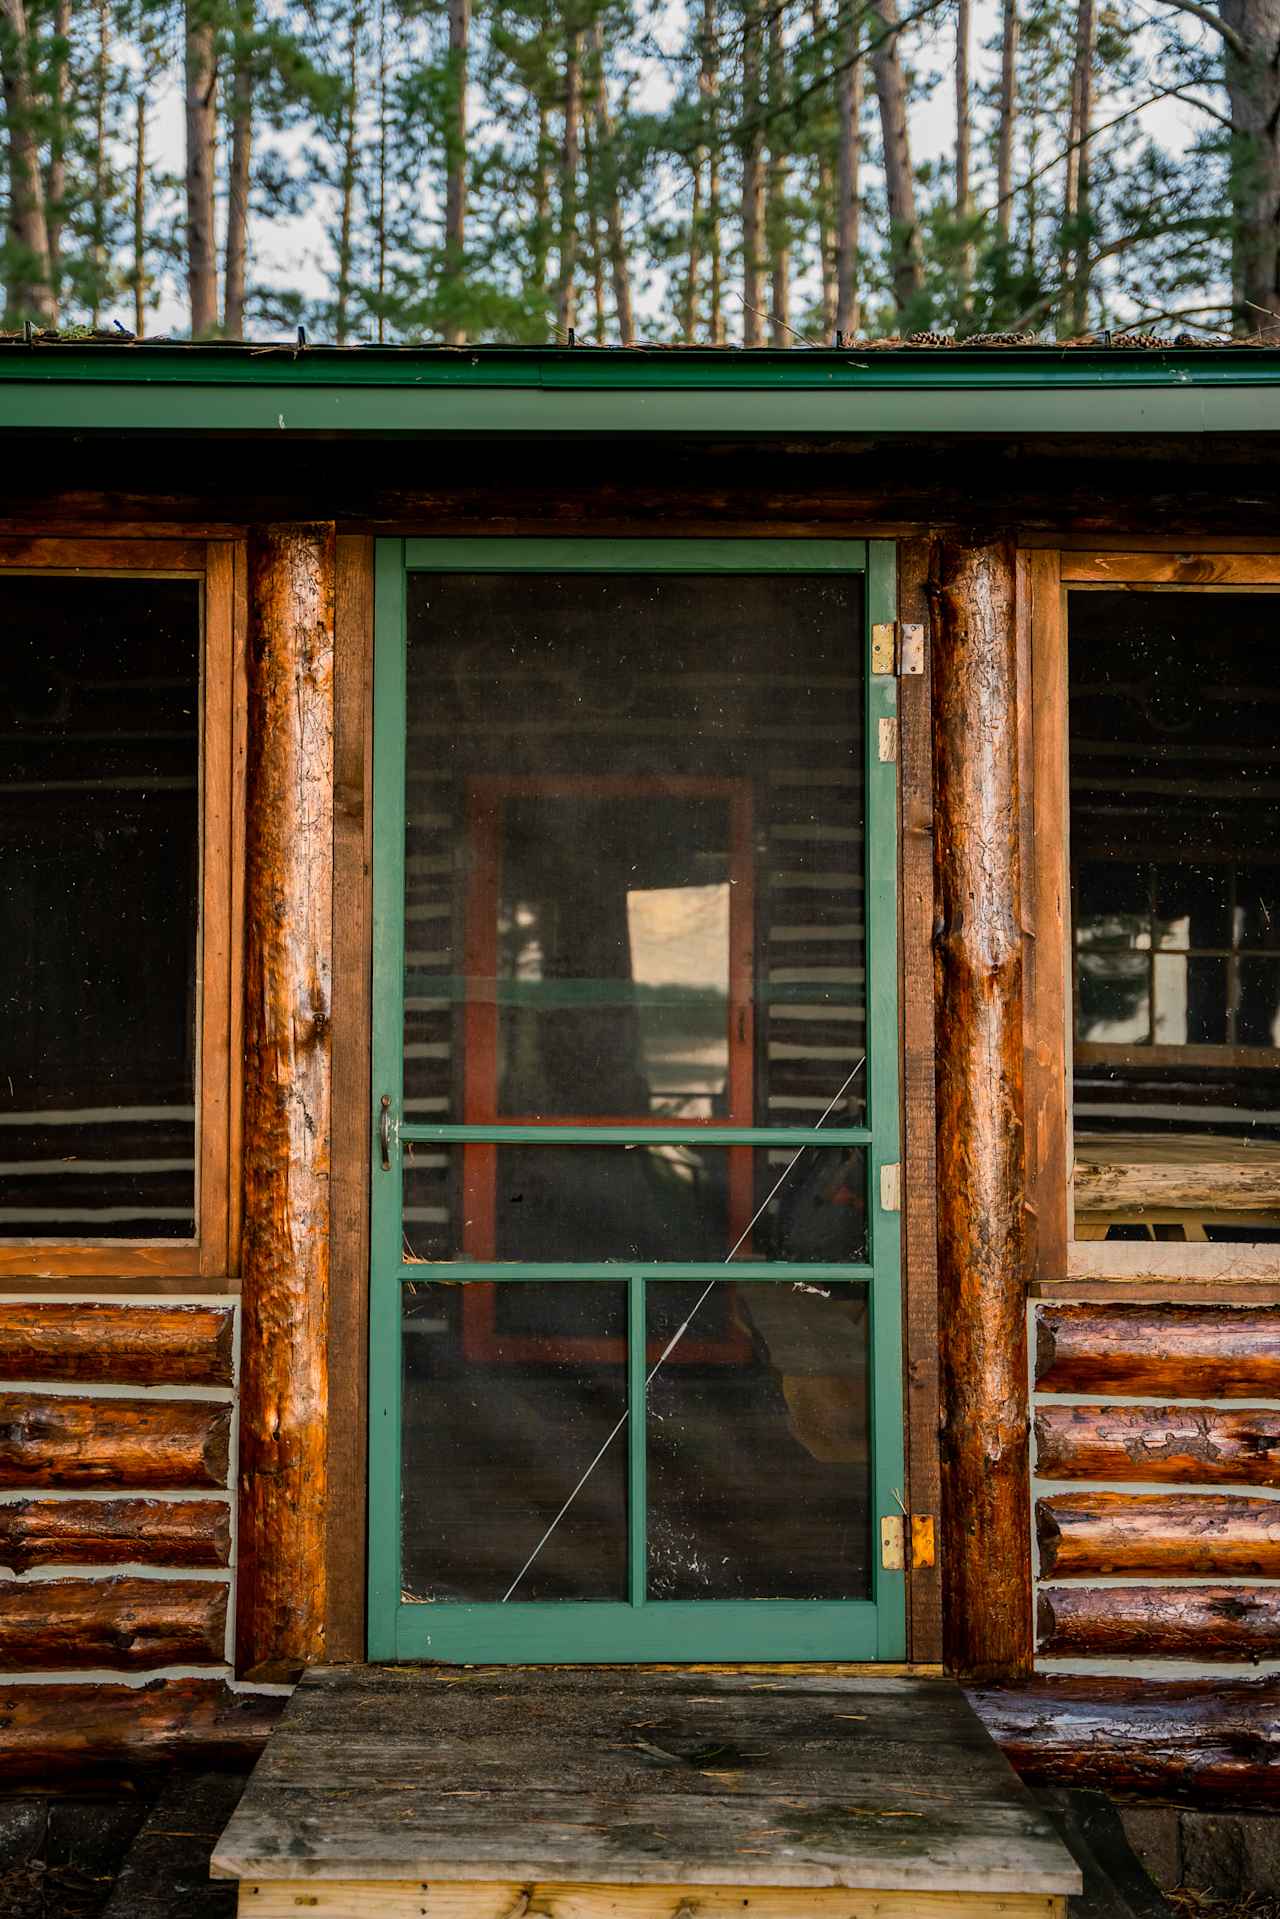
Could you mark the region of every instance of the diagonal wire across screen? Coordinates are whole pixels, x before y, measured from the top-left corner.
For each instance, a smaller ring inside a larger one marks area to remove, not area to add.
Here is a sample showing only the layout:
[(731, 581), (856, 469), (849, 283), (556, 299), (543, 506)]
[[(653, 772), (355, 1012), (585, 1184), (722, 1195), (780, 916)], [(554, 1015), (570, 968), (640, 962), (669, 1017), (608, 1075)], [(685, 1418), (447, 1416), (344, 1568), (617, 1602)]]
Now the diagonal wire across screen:
[[(502, 1604), (510, 1600), (558, 1528), (612, 1445), (629, 1421), (631, 1410), (629, 1405), (622, 1413), (503, 1595)], [(731, 1263), (785, 1183), (801, 1158), (813, 1142), (806, 1141), (796, 1151), (727, 1254), (724, 1262), (726, 1266)], [(671, 1337), (646, 1376), (646, 1390), (680, 1343), (710, 1293), (721, 1281), (717, 1275), (709, 1280), (681, 1324)], [(839, 1104), (866, 1063), (865, 1052), (851, 1070), (816, 1122), (815, 1131), (819, 1130)]]

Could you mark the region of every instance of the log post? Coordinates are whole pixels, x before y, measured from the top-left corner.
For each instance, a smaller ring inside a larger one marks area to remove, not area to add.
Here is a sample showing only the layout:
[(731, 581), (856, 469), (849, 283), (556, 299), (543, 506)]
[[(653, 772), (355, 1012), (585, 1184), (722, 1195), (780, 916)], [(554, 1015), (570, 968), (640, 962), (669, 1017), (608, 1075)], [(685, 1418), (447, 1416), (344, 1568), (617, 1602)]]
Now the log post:
[(330, 1024), (332, 939), (334, 528), (327, 524), (292, 524), (264, 528), (250, 543), (247, 764), (243, 1294), (239, 1513), (237, 1666), (247, 1677), (286, 1678), (324, 1655), (328, 1285), (330, 1190)]
[(935, 930), (936, 1058), (943, 1517), (944, 1649), (948, 1666), (965, 1675), (1010, 1678), (1028, 1671), (1032, 1656), (1030, 1579), (1023, 1118), (1023, 1010), (1014, 559), (1010, 541), (977, 536), (939, 541), (932, 574), (936, 925)]

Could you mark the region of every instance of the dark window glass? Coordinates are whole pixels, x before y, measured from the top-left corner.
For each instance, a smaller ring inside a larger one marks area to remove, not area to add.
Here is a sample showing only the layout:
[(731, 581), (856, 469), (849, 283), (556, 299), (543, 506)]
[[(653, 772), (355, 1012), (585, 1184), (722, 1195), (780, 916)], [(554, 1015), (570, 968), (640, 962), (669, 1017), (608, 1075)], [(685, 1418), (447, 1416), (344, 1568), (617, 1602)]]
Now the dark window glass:
[(1262, 1239), (1280, 1223), (1280, 1205), (1265, 1201), (1268, 1181), (1280, 1192), (1280, 926), (1280, 746), (1273, 633), (1276, 600), (1263, 594), (1103, 592), (1070, 595), (1070, 784), (1075, 983), (1074, 1109), (1076, 1235), (1089, 1238)]
[(405, 1109), (406, 1120), (684, 1119), (801, 1126), (815, 1123), (834, 1100), (830, 1121), (859, 1124), (865, 1115), (865, 963), (863, 937), (862, 584), (858, 576), (415, 575), (408, 584)]
[(732, 1252), (735, 1265), (755, 1259), (820, 1263), (860, 1262), (867, 1255), (866, 1151), (845, 1146), (705, 1147), (698, 1144), (613, 1146), (424, 1146), (416, 1143), (405, 1147), (403, 1218), (406, 1256), (423, 1260), (483, 1259), (524, 1263), (556, 1261), (724, 1261)]
[[(482, 1602), (627, 1598), (627, 1578), (626, 1320), (627, 1285), (620, 1282), (514, 1282), (497, 1286), (433, 1282), (406, 1286), (403, 1301), (402, 1534), (403, 1600)], [(584, 1475), (589, 1475), (562, 1518), (556, 1519)]]
[[(866, 1288), (854, 1282), (794, 1287), (777, 1283), (718, 1282), (712, 1291), (669, 1282), (650, 1282), (646, 1289), (650, 1367), (688, 1317), (688, 1332), (651, 1378), (648, 1390), (648, 1589), (651, 1599), (857, 1599), (871, 1596), (870, 1535), (869, 1318)], [(719, 1356), (708, 1351), (708, 1317), (727, 1308), (736, 1342), (723, 1338)]]
[(190, 1239), (195, 1233), (196, 1178), (195, 1063), (198, 883), (200, 600), (194, 581), (0, 575), (0, 726), (6, 743), (0, 770), (0, 896), (4, 903), (4, 937), (0, 941), (0, 1236), (61, 1240)]

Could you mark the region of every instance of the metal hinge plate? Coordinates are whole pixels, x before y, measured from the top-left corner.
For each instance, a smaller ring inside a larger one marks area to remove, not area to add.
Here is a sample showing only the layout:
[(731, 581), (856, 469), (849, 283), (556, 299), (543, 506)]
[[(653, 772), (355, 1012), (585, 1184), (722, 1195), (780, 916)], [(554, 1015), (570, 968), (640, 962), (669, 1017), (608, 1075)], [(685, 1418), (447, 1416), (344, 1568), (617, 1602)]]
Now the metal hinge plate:
[(904, 1523), (901, 1516), (893, 1515), (881, 1518), (880, 1527), (882, 1568), (886, 1571), (904, 1571)]
[(901, 629), (900, 661), (899, 670), (902, 676), (922, 675), (924, 671), (925, 639), (925, 629), (922, 623), (903, 623)]
[(932, 1514), (911, 1514), (912, 1568), (916, 1570), (934, 1567), (936, 1558), (935, 1533), (935, 1522)]
[(899, 723), (896, 717), (878, 719), (878, 758), (880, 763), (893, 764), (898, 760)]
[(890, 675), (894, 673), (896, 660), (896, 640), (897, 622), (891, 621), (872, 624), (871, 669), (873, 675)]
[(881, 1209), (887, 1212), (899, 1212), (901, 1205), (901, 1166), (899, 1162), (883, 1164), (880, 1171), (880, 1193)]

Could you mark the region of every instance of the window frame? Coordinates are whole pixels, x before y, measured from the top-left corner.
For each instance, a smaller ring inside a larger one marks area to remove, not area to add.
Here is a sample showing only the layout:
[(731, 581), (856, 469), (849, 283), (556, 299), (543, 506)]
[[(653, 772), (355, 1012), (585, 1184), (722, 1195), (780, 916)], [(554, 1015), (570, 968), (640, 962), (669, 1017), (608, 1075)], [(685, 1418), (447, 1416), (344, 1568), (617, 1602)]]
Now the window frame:
[(246, 580), (243, 547), (231, 540), (0, 537), (0, 572), (33, 577), (195, 578), (201, 589), (199, 772), (200, 898), (196, 962), (196, 1233), (194, 1239), (0, 1239), (0, 1288), (11, 1291), (42, 1282), (55, 1291), (64, 1282), (106, 1280), (133, 1290), (172, 1290), (174, 1282), (198, 1281), (202, 1291), (235, 1291), (240, 1229), (240, 1074), (242, 1002)]
[(1280, 1244), (1264, 1242), (1151, 1242), (1077, 1239), (1074, 1232), (1073, 1030), (1074, 1026), (1069, 764), (1068, 635), (1070, 594), (1096, 590), (1280, 594), (1280, 552), (1182, 550), (1024, 549), (1018, 555), (1018, 610), (1021, 698), (1020, 731), (1024, 920), (1028, 930), (1025, 965), (1025, 1053), (1027, 1186), (1036, 1244), (1034, 1279), (1059, 1293), (1065, 1283), (1116, 1282), (1239, 1284), (1244, 1291), (1280, 1281)]

